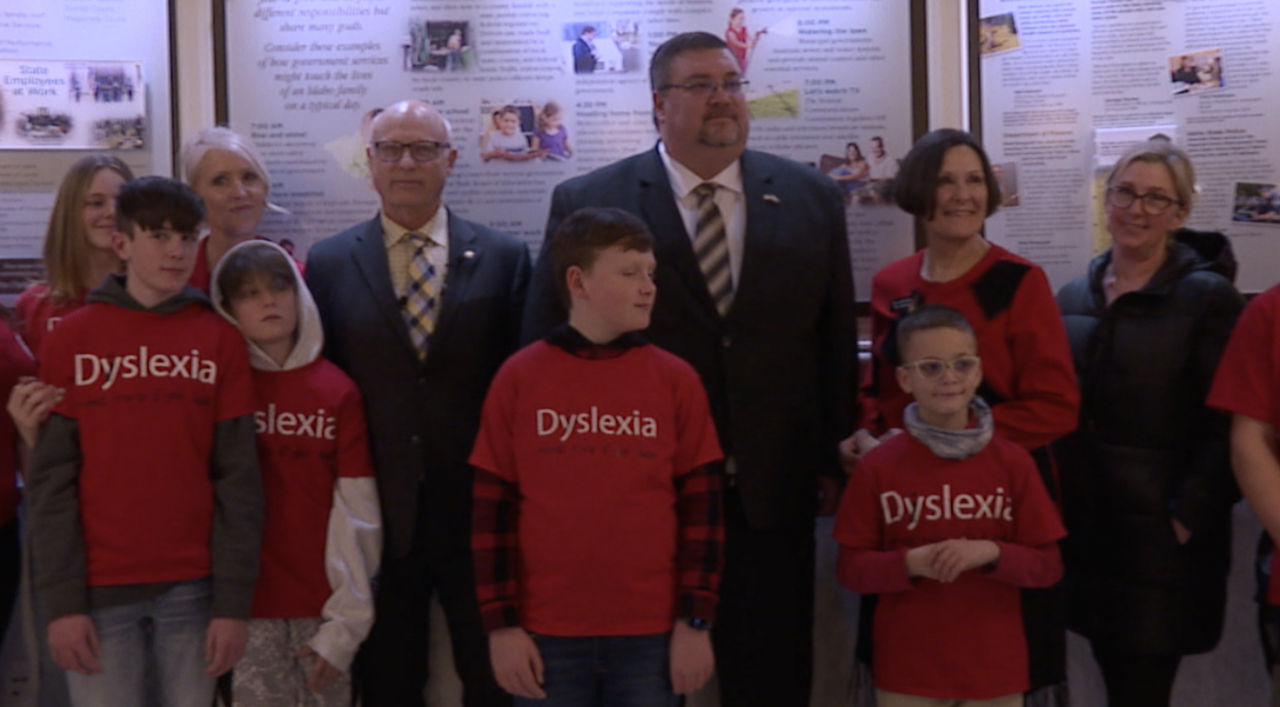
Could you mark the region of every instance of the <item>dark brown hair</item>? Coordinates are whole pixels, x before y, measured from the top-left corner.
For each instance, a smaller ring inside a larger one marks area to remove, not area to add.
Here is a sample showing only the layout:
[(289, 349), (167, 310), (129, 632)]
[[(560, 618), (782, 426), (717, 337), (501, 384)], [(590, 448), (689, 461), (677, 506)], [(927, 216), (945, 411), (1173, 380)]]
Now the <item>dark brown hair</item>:
[(937, 191), (940, 173), (946, 152), (954, 147), (965, 146), (974, 150), (980, 160), (987, 189), (986, 216), (995, 213), (1002, 200), (999, 184), (987, 155), (974, 137), (965, 131), (945, 128), (930, 132), (916, 142), (903, 160), (893, 184), (894, 200), (900, 208), (919, 218), (927, 220), (933, 217), (937, 204)]
[(566, 309), (572, 307), (567, 281), (567, 271), (574, 265), (586, 271), (592, 266), (602, 251), (619, 245), (624, 251), (651, 252), (654, 247), (653, 239), (644, 222), (634, 215), (621, 209), (589, 207), (575, 211), (560, 224), (555, 233), (548, 252), (556, 278), (557, 290)]

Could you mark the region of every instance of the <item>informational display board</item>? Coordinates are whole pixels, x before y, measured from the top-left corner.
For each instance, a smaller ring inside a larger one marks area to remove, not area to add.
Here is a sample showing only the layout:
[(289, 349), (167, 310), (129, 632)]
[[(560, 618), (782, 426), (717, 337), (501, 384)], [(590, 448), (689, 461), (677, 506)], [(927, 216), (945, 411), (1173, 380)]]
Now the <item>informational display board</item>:
[[(747, 95), (752, 115), (750, 146), (808, 163), (839, 179), (847, 202), (850, 241), (860, 297), (866, 299), (874, 269), (912, 251), (912, 219), (886, 201), (883, 178), (912, 144), (910, 6), (902, 0), (844, 0), (836, 4), (796, 0), (647, 0), (635, 2), (457, 0), (447, 3), (419, 0), (226, 0), (227, 96), (231, 127), (252, 137), (262, 151), (272, 178), (272, 200), (290, 213), (268, 215), (263, 235), (291, 239), (300, 250), (375, 214), (377, 200), (368, 183), (360, 124), (369, 110), (411, 97), (429, 102), (451, 121), (458, 159), (444, 198), (458, 215), (519, 235), (537, 252), (542, 240), (551, 191), (558, 182), (655, 146), (647, 63), (655, 47), (678, 32), (702, 29), (730, 39), (746, 67)], [(877, 172), (865, 175), (855, 152), (880, 163)]]
[(92, 151), (112, 151), (140, 174), (170, 174), (172, 165), (169, 5), (167, 0), (4, 0), (0, 5), (0, 300), (8, 302), (33, 279), (40, 276), (39, 255), (54, 194), (66, 170), (78, 159)]
[(1101, 202), (1107, 170), (1131, 143), (1163, 135), (1188, 151), (1198, 174), (1199, 192), (1186, 226), (1224, 232), (1231, 238), (1240, 267), (1237, 284), (1242, 291), (1259, 292), (1280, 280), (1280, 142), (1275, 139), (1274, 117), (1280, 114), (1280, 92), (1276, 92), (1279, 5), (1271, 0), (1183, 0), (1176, 2), (1140, 2), (1133, 0), (979, 0), (979, 37), (984, 144), (1012, 187), (1004, 208), (987, 223), (990, 238), (1044, 266), (1056, 287), (1083, 273), (1089, 259), (1108, 244)]

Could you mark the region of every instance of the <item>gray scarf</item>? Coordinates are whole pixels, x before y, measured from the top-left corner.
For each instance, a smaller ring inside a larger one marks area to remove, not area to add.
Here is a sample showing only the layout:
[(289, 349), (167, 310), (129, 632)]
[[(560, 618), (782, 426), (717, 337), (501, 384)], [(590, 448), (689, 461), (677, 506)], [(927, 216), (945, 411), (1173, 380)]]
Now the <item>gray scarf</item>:
[(918, 403), (911, 403), (904, 412), (904, 422), (908, 432), (932, 451), (937, 456), (948, 459), (964, 459), (974, 455), (984, 449), (991, 439), (994, 425), (990, 407), (981, 397), (975, 396), (970, 404), (970, 410), (976, 419), (976, 425), (962, 430), (948, 430), (928, 425), (920, 420), (918, 412)]

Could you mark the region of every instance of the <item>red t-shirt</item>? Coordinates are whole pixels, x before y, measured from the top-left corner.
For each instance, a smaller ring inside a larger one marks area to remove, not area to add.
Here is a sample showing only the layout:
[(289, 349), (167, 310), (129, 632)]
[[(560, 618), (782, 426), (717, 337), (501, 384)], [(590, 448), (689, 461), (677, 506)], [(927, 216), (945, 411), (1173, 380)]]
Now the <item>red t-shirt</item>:
[(924, 250), (882, 268), (873, 279), (871, 304), (875, 366), (864, 366), (864, 384), (859, 396), (861, 424), (878, 435), (893, 427), (901, 428), (903, 411), (913, 399), (898, 386), (894, 370), (882, 356), (885, 340), (903, 309), (914, 304), (944, 304), (960, 311), (974, 329), (986, 384), (1000, 399), (991, 399), (997, 434), (1030, 450), (1040, 447), (1074, 430), (1078, 423), (1079, 392), (1065, 330), (1054, 296), (1042, 269), (992, 243), (985, 257), (960, 278), (942, 283), (927, 281), (920, 276)]
[[(841, 500), (834, 535), (841, 545), (852, 549), (904, 553), (908, 549), (952, 538), (983, 539), (1035, 548), (1065, 537), (1065, 529), (1028, 452), (997, 435), (980, 453), (963, 460), (942, 459), (909, 434), (901, 434), (875, 448), (860, 461)], [(1028, 690), (1028, 661), (1018, 585), (994, 579), (981, 569), (968, 571), (948, 585), (922, 577), (907, 591), (880, 593), (873, 626), (874, 678), (877, 688), (899, 693), (947, 699), (989, 699)]]
[(540, 340), (513, 355), (499, 370), (487, 398), (471, 463), (519, 486), (520, 610), (525, 630), (557, 636), (640, 635), (669, 631), (675, 612), (677, 569), (676, 477), (722, 458), (704, 390), (695, 371), (681, 359), (652, 345), (638, 346), (615, 358), (589, 361)]
[[(16, 428), (11, 418), (6, 413), (0, 421), (0, 527), (4, 527), (16, 518), (20, 496), (17, 486)], [(0, 395), (6, 400), (20, 376), (35, 375), (36, 366), (28, 351), (6, 324), (0, 321)]]
[(78, 483), (79, 506), (86, 551), (89, 586), (150, 583), (191, 579), (210, 575), (210, 536), (215, 505), (210, 470), (216, 423), (254, 413), (254, 396), (246, 347), (241, 333), (205, 306), (193, 303), (169, 315), (93, 302), (70, 315), (46, 336), (40, 358), (42, 380), (67, 390), (55, 412), (78, 421), (81, 461)]
[(19, 333), (33, 353), (40, 351), (45, 334), (57, 325), (66, 316), (84, 306), (84, 292), (78, 299), (71, 301), (58, 300), (52, 297), (49, 285), (42, 283), (34, 285), (23, 292), (19, 297), (15, 305), (16, 320), (19, 324)]
[[(1208, 406), (1233, 414), (1240, 414), (1271, 424), (1280, 430), (1280, 286), (1276, 286), (1253, 298), (1240, 316), (1218, 366), (1212, 387), (1206, 401)], [(1266, 602), (1272, 605), (1280, 605), (1280, 550), (1272, 555)]]
[(265, 501), (265, 516), (259, 570), (252, 608), (252, 618), (317, 618), (332, 592), (325, 569), (328, 526), (337, 478), (373, 477), (362, 398), (354, 383), (335, 365), (321, 358), (309, 364), (289, 371), (252, 371), (259, 404), (255, 419)]

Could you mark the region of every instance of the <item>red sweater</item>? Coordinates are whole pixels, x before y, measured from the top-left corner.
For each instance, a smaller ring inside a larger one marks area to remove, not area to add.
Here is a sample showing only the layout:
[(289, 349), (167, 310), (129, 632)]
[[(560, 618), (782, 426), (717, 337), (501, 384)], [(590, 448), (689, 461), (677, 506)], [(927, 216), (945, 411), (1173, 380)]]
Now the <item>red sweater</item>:
[(961, 277), (945, 283), (928, 282), (920, 276), (924, 250), (884, 267), (874, 277), (872, 286), (873, 366), (867, 367), (859, 397), (860, 425), (879, 435), (891, 428), (902, 428), (902, 412), (913, 399), (897, 385), (893, 364), (886, 360), (886, 340), (899, 316), (922, 304), (943, 304), (959, 310), (973, 326), (983, 364), (984, 385), (980, 392), (992, 407), (997, 434), (1028, 449), (1036, 449), (1074, 430), (1078, 423), (1079, 391), (1061, 315), (1042, 269), (992, 243), (986, 256)]

